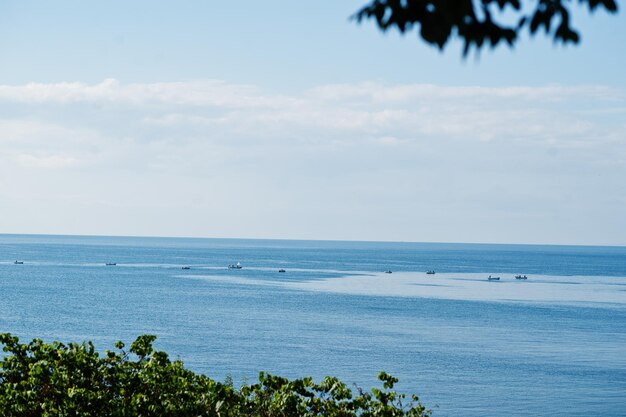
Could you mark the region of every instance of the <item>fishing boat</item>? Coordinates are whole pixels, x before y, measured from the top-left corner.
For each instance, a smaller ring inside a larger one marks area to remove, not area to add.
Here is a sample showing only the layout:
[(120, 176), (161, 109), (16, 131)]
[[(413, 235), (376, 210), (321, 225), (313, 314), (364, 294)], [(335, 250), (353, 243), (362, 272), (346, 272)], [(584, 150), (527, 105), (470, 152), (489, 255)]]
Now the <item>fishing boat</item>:
[(517, 275), (516, 274), (515, 279), (520, 280), (526, 280), (527, 278), (527, 276), (525, 275), (521, 276), (523, 275)]
[(19, 265), (21, 265), (25, 263), (22, 261), (15, 260), (14, 264)]
[(284, 269), (279, 269), (278, 272), (280, 273), (284, 273), (287, 271)]
[(385, 271), (386, 274), (390, 274), (393, 272), (390, 270)]
[(242, 269), (242, 267), (240, 263), (238, 261), (237, 264), (230, 264), (228, 267), (228, 269)]
[(182, 269), (185, 270), (190, 270), (190, 267), (188, 266), (183, 266)]
[(428, 270), (430, 271), (426, 271), (426, 274), (430, 275), (434, 275), (435, 273), (435, 271), (433, 270)]
[(104, 265), (109, 266), (116, 266), (116, 263), (107, 263)]
[(500, 279), (500, 277), (494, 277), (490, 275), (489, 274), (488, 280), (491, 281), (499, 281)]

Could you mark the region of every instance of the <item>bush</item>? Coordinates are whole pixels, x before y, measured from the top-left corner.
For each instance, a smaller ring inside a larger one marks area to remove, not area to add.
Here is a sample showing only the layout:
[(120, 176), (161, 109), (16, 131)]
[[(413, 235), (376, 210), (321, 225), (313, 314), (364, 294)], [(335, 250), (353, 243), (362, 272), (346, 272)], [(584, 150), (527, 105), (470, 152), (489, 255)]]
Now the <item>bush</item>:
[(156, 336), (147, 335), (139, 336), (126, 352), (123, 342), (116, 342), (116, 351), (107, 351), (101, 356), (90, 342), (65, 344), (58, 342), (48, 344), (36, 339), (27, 344), (21, 344), (16, 336), (6, 333), (0, 335), (5, 354), (0, 363), (0, 408), (4, 417), (30, 417), (99, 416), (108, 417), (257, 416), (270, 417), (307, 416), (415, 417), (432, 415), (413, 395), (405, 405), (406, 396), (392, 390), (397, 379), (383, 372), (377, 377), (384, 384), (382, 389), (374, 388), (368, 393), (356, 387), (356, 394), (337, 378), (327, 377), (318, 385), (309, 377), (294, 380), (262, 373), (258, 383), (235, 389), (229, 381), (222, 383), (185, 369), (181, 360), (171, 361), (166, 353), (152, 348)]

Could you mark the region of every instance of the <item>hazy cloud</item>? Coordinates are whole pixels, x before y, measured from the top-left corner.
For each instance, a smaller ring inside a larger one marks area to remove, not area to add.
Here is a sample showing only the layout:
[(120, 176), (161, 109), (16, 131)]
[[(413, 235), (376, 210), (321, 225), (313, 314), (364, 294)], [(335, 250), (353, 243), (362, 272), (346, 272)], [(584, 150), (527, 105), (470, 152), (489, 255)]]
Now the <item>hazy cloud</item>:
[[(216, 80), (125, 84), (111, 79), (95, 84), (75, 83), (0, 85), (0, 176), (0, 197), (13, 202), (0, 225), (7, 231), (29, 231), (16, 219), (25, 208), (19, 205), (43, 199), (58, 217), (71, 219), (84, 233), (380, 239), (396, 240), (535, 241), (566, 241), (579, 221), (595, 218), (596, 230), (587, 226), (581, 240), (590, 235), (595, 243), (623, 241), (624, 222), (619, 205), (626, 194), (623, 184), (626, 173), (626, 92), (601, 86), (442, 87), (434, 85), (365, 83), (321, 86), (298, 94), (286, 95)], [(34, 232), (60, 232), (43, 215), (34, 223), (51, 227)], [(94, 216), (103, 219), (102, 228), (92, 221)], [(535, 239), (534, 229), (548, 231)], [(154, 224), (161, 215), (167, 218), (162, 225)], [(140, 212), (152, 212), (151, 216), (137, 217)]]

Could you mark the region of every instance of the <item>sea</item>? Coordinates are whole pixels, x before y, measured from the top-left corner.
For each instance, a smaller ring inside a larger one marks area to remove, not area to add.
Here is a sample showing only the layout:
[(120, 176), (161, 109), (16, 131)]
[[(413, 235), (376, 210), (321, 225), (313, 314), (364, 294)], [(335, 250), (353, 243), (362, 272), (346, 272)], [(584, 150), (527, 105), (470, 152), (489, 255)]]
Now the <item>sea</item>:
[[(220, 381), (231, 378), (238, 384), (255, 382), (260, 370), (292, 378), (311, 376), (318, 380), (329, 374), (365, 389), (381, 386), (375, 377), (383, 370), (399, 378), (398, 391), (415, 395), (438, 416), (626, 416), (626, 247), (421, 243), (62, 236), (40, 235), (0, 235), (0, 331), (17, 335), (25, 342), (37, 337), (48, 341), (92, 341), (102, 353), (120, 339), (128, 344), (141, 334), (157, 335), (156, 348), (183, 362), (186, 367)], [(527, 280), (515, 279), (515, 275), (527, 275)], [(239, 261), (241, 269), (228, 269)], [(489, 274), (500, 281), (488, 281)]]

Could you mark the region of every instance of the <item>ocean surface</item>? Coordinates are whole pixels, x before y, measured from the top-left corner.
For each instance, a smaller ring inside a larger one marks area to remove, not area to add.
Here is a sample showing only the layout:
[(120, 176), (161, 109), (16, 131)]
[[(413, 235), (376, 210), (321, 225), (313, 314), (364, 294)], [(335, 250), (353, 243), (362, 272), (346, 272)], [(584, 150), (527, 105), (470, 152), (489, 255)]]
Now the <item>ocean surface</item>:
[[(334, 375), (365, 388), (377, 386), (376, 376), (382, 369), (400, 378), (399, 391), (418, 394), (422, 402), (434, 410), (434, 416), (626, 416), (626, 247), (608, 247), (350, 242), (0, 235), (0, 331), (16, 334), (26, 341), (36, 337), (67, 342), (93, 340), (99, 350), (112, 349), (114, 341), (132, 342), (138, 334), (157, 334), (156, 347), (183, 361), (187, 367), (221, 381), (230, 375), (237, 383), (256, 380), (259, 370), (290, 377)], [(226, 267), (238, 262), (244, 267), (236, 271)], [(514, 280), (516, 274), (527, 274), (528, 280)], [(501, 281), (487, 281), (487, 275), (500, 276)]]

